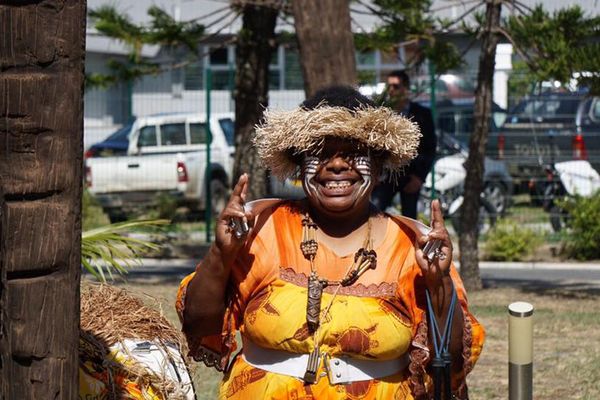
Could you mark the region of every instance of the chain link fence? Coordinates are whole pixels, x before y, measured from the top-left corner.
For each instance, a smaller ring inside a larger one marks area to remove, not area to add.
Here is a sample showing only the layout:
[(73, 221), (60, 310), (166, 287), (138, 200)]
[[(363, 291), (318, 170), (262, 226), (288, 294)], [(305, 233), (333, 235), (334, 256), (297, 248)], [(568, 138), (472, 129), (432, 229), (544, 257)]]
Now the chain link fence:
[[(87, 160), (86, 169), (89, 188), (105, 208), (130, 208), (128, 203), (137, 204), (165, 193), (177, 197), (177, 206), (188, 206), (194, 209), (202, 208), (201, 171), (195, 171), (202, 163), (188, 154), (200, 154), (206, 147), (206, 66), (211, 68), (211, 108), (214, 154), (211, 161), (219, 165), (221, 186), (215, 184), (212, 188), (225, 194), (233, 158), (234, 74), (232, 49), (226, 48), (211, 56), (210, 64), (197, 63), (155, 76), (148, 76), (131, 84), (124, 83), (105, 89), (89, 89), (85, 95), (85, 144)], [(569, 218), (560, 206), (562, 200), (577, 195), (590, 196), (600, 188), (598, 173), (600, 169), (600, 99), (575, 89), (549, 84), (531, 85), (526, 74), (498, 69), (494, 79), (494, 95), (486, 151), (483, 201), (492, 205), (481, 211), (494, 214), (495, 221), (505, 217), (543, 233), (556, 230)], [(439, 145), (434, 180), (425, 182), (423, 210), (426, 214), (426, 200), (433, 196), (442, 199), (450, 218), (460, 198), (466, 174), (463, 164), (468, 154), (468, 144), (474, 128), (476, 71), (436, 76), (435, 122)], [(297, 52), (277, 51), (271, 63), (269, 106), (280, 109), (291, 109), (305, 99)], [(387, 73), (393, 69), (393, 64), (361, 54), (358, 63), (361, 88), (364, 94), (373, 95), (382, 90)], [(413, 100), (429, 107), (431, 85), (428, 75), (412, 78)], [(102, 185), (110, 187), (113, 194), (102, 197)], [(194, 179), (200, 183), (191, 191), (189, 182)], [(146, 168), (143, 158), (156, 163)], [(194, 201), (181, 191), (188, 190), (190, 196), (198, 196)], [(171, 154), (171, 165), (166, 160), (166, 153)], [(134, 136), (139, 146), (129, 143)], [(119, 219), (123, 215), (111, 215), (111, 219)], [(217, 195), (216, 202), (225, 200)]]

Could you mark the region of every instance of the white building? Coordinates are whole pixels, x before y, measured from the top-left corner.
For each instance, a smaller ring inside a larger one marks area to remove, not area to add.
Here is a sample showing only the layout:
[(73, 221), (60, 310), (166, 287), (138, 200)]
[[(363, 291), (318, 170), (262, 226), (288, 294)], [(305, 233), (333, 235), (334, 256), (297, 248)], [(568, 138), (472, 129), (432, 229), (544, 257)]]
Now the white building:
[[(156, 5), (172, 13), (174, 18), (184, 20), (197, 19), (206, 26), (210, 26), (210, 33), (217, 33), (212, 41), (199, 45), (200, 54), (206, 55), (200, 60), (183, 68), (167, 71), (157, 76), (147, 76), (132, 84), (123, 83), (106, 89), (88, 89), (85, 96), (85, 136), (84, 143), (86, 147), (100, 140), (123, 124), (133, 115), (137, 116), (167, 112), (197, 111), (202, 112), (205, 108), (206, 69), (210, 67), (212, 79), (211, 109), (215, 112), (234, 110), (230, 91), (233, 86), (235, 59), (235, 49), (229, 42), (241, 26), (241, 17), (236, 18), (226, 0), (124, 0), (117, 3), (117, 9), (127, 14), (137, 23), (149, 22), (147, 11), (151, 5)], [(280, 108), (292, 108), (303, 100), (304, 96), (298, 53), (293, 47), (279, 45), (270, 67), (270, 106)], [(107, 72), (106, 63), (110, 58), (124, 59), (129, 50), (122, 44), (102, 36), (95, 30), (92, 23), (88, 21), (86, 44), (86, 73)], [(365, 84), (373, 84), (383, 81), (389, 71), (403, 67), (401, 50), (397, 53), (389, 54), (378, 51), (356, 54), (360, 80)], [(503, 107), (507, 104), (507, 79), (512, 66), (513, 53), (510, 44), (501, 44), (497, 52), (497, 70), (494, 81), (495, 87), (494, 100)], [(456, 19), (471, 7), (473, 3), (459, 0), (436, 0), (431, 8), (436, 17)], [(479, 53), (479, 48), (475, 44), (465, 55), (466, 66), (459, 72), (466, 81), (475, 82)], [(379, 21), (375, 17), (365, 14), (353, 3), (353, 28), (357, 31), (371, 31)], [(597, 0), (556, 0), (544, 2), (544, 6), (550, 10), (577, 3), (589, 12), (595, 12)], [(157, 46), (145, 46), (141, 55), (155, 62), (176, 58)], [(462, 32), (455, 30), (447, 33), (461, 50), (467, 48), (470, 41)], [(96, 8), (104, 4), (116, 4), (107, 0), (88, 0), (88, 8)], [(294, 27), (282, 19), (278, 23), (277, 30), (292, 32)], [(534, 5), (535, 1), (523, 0), (527, 4)]]

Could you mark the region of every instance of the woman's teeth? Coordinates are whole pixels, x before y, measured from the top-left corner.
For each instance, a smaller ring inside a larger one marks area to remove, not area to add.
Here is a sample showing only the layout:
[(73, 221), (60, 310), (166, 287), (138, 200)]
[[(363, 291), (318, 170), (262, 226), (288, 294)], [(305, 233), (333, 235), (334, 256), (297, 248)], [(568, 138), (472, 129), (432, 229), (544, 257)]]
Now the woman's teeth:
[(343, 189), (347, 188), (353, 184), (349, 181), (346, 180), (342, 181), (327, 181), (324, 186), (328, 189)]

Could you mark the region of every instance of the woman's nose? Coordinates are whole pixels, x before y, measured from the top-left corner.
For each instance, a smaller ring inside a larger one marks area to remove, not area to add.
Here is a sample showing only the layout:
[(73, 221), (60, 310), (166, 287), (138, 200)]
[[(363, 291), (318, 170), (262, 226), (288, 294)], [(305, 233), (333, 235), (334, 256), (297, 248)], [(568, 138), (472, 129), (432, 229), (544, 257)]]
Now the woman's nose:
[(351, 166), (347, 159), (338, 155), (332, 157), (327, 163), (325, 167), (326, 169), (334, 172), (338, 172), (345, 171), (351, 168)]

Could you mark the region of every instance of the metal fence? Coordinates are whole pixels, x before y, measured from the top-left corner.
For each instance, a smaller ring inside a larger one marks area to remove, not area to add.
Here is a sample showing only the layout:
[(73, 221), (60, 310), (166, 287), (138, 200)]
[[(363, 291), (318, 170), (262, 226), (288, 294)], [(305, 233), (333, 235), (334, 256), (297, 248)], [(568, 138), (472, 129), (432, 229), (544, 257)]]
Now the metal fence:
[[(555, 200), (574, 195), (590, 195), (600, 188), (600, 180), (596, 171), (600, 170), (600, 100), (584, 93), (543, 85), (530, 88), (526, 76), (499, 70), (495, 77), (494, 101), (486, 151), (485, 197), (494, 207), (497, 216), (509, 218), (540, 231), (552, 231), (549, 210), (556, 214)], [(164, 118), (164, 126), (157, 128), (142, 127), (137, 140), (147, 140), (145, 150), (131, 155), (131, 148), (107, 148), (95, 156), (106, 156), (114, 165), (103, 164), (104, 171), (91, 171), (92, 189), (102, 178), (120, 193), (128, 193), (117, 203), (126, 208), (128, 199), (135, 203), (141, 192), (154, 190), (153, 183), (175, 179), (174, 193), (181, 188), (185, 179), (196, 179), (202, 172), (181, 169), (186, 158), (181, 154), (173, 172), (154, 166), (152, 170), (144, 170), (142, 165), (127, 178), (122, 176), (124, 159), (130, 166), (135, 164), (130, 157), (141, 156), (157, 158), (166, 152), (185, 153), (192, 148), (197, 151), (205, 142), (203, 115), (206, 110), (206, 69), (181, 76), (173, 72), (146, 77), (132, 84), (122, 84), (106, 89), (91, 89), (85, 93), (85, 148), (89, 148), (130, 123), (134, 118), (138, 121), (146, 117)], [(474, 92), (477, 75), (473, 72), (437, 75), (435, 85), (436, 94), (435, 111), (439, 146), (434, 182), (426, 182), (425, 199), (432, 195), (443, 199), (448, 207), (460, 196), (465, 173), (462, 163), (468, 154), (468, 143), (474, 127)], [(226, 65), (212, 71), (211, 113), (222, 117), (218, 121), (219, 127), (232, 147), (233, 89), (233, 67)], [(295, 71), (296, 77), (277, 77), (277, 83), (269, 93), (269, 106), (279, 109), (290, 109), (298, 105), (304, 98), (299, 71)], [(427, 76), (413, 78), (414, 100), (430, 107), (431, 83)], [(372, 94), (381, 89), (381, 74), (365, 74), (360, 74), (363, 93)], [(169, 119), (174, 113), (196, 115), (196, 119), (177, 121)], [(216, 160), (231, 162), (231, 156), (217, 153)], [(285, 89), (284, 82), (293, 82), (292, 89)], [(232, 169), (224, 165), (225, 174)], [(222, 151), (232, 151), (231, 147)]]

